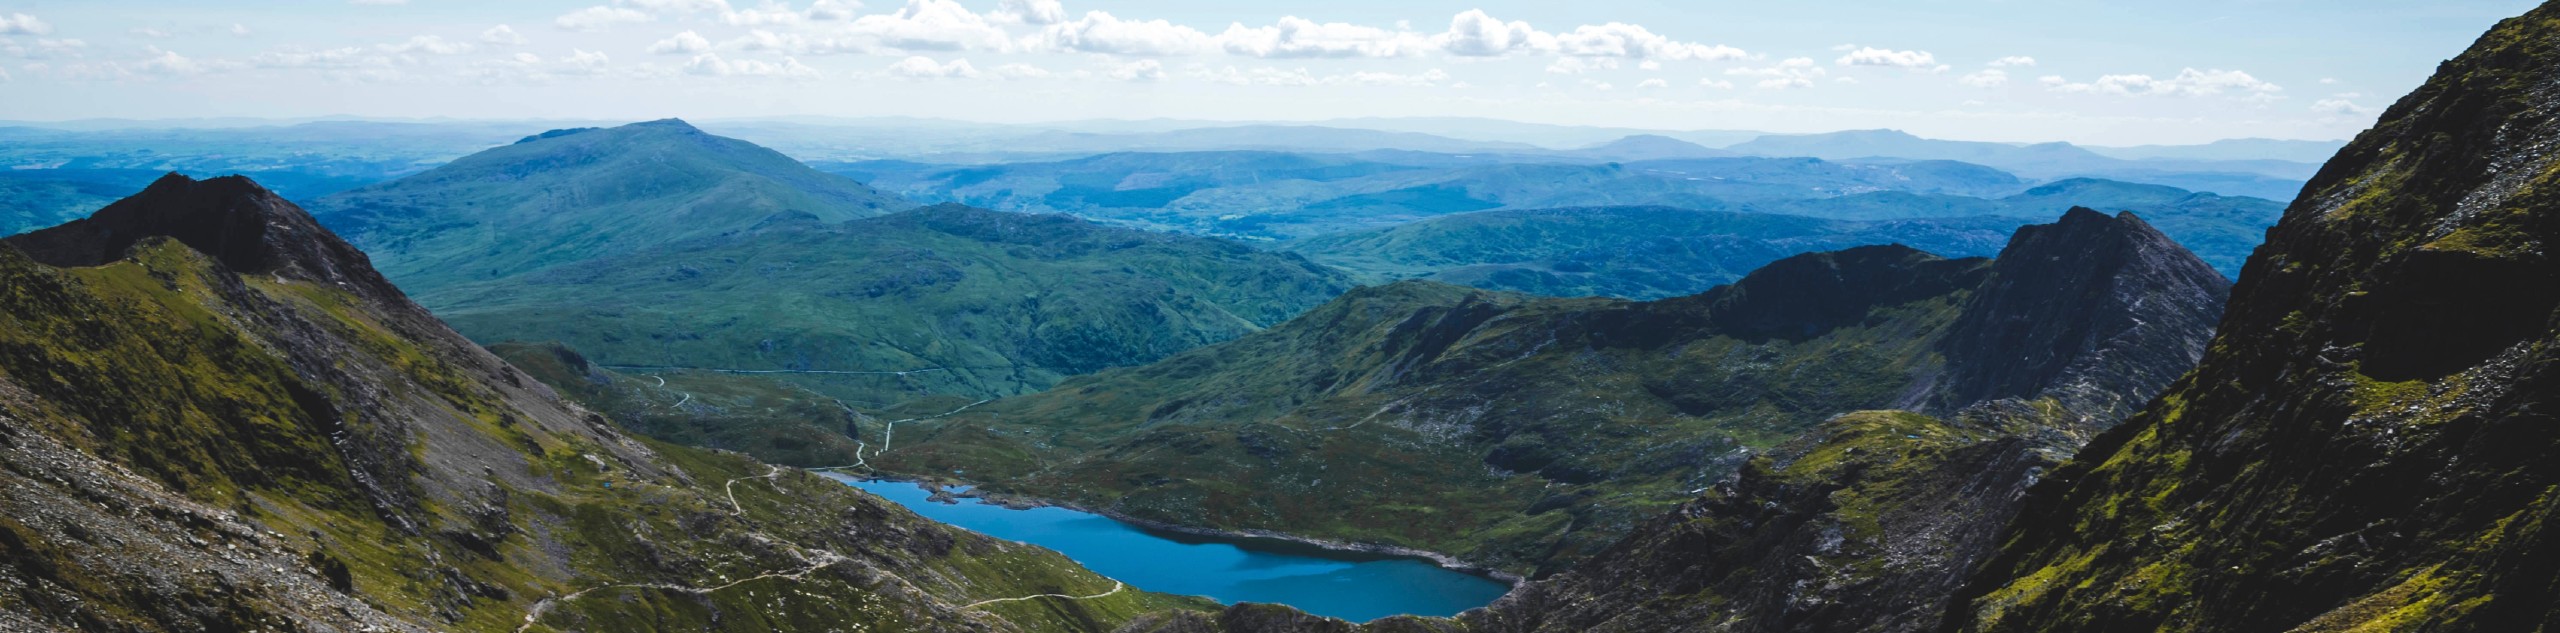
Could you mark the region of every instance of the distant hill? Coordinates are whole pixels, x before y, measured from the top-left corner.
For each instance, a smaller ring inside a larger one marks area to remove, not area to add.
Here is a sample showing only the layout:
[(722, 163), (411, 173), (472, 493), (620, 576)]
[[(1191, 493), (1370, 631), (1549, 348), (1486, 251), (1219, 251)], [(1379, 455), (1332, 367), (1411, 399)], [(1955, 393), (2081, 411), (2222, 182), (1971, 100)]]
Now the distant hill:
[(2316, 141), (2261, 139), (2246, 139), (2227, 139), (2201, 145), (2152, 145), (2121, 147), (2085, 147), (2090, 151), (2110, 157), (2131, 160), (2164, 159), (2197, 160), (2277, 160), (2316, 164), (2325, 163), (2347, 144), (2344, 140)]
[[(1877, 159), (1922, 160), (1953, 160), (1991, 166), (2036, 179), (2092, 177), (2163, 184), (2198, 184), (2195, 174), (2247, 174), (2291, 181), (2293, 186), (2273, 185), (2272, 189), (2285, 193), (2275, 199), (2289, 200), (2301, 181), (2310, 177), (2319, 168), (2319, 161), (2297, 161), (2266, 158), (2224, 159), (2174, 157), (2179, 151), (2156, 151), (2156, 155), (2136, 160), (2115, 157), (2067, 143), (2016, 144), (1928, 139), (1895, 130), (1865, 130), (1819, 134), (1766, 136), (1726, 148), (1739, 154), (1777, 157), (1800, 156), (1846, 161)], [(2246, 191), (2217, 191), (2224, 194), (2265, 193), (2266, 188)], [(2183, 181), (2152, 180), (2174, 175), (2187, 175)], [(2237, 155), (2240, 151), (2226, 148), (2221, 153)], [(2213, 151), (2196, 151), (2189, 154), (2209, 154)]]
[(427, 291), (455, 284), (499, 278), (593, 258), (625, 254), (656, 245), (742, 230), (778, 215), (799, 213), (831, 221), (875, 216), (914, 206), (851, 180), (819, 172), (778, 153), (737, 140), (708, 135), (681, 121), (669, 120), (522, 139), (518, 143), (474, 154), (415, 176), (314, 200), (311, 207), (321, 221), (364, 249), (387, 275), (412, 291)]
[[(1313, 537), (1425, 548), (1522, 572), (1550, 572), (1598, 551), (1639, 518), (1651, 516), (1732, 473), (1753, 453), (1797, 438), (1842, 412), (1902, 406), (1944, 415), (1982, 400), (2040, 400), (2100, 427), (2183, 372), (2209, 335), (2229, 283), (2136, 218), (2073, 210), (2056, 224), (2025, 231), (2001, 260), (1946, 259), (1896, 245), (1792, 256), (1704, 294), (1646, 303), (1592, 299), (1541, 299), (1417, 281), (1361, 289), (1276, 328), (1144, 366), (1077, 378), (1047, 392), (989, 403), (946, 418), (897, 427), (897, 448), (868, 460), (885, 471), (966, 479), (996, 493), (1017, 493), (1193, 527), (1276, 530)], [(1999, 340), (1973, 355), (1945, 352), (1946, 337), (1964, 331)], [(2078, 280), (2059, 294), (2050, 280)]]
[(1720, 210), (1655, 207), (1608, 207), (1484, 211), (1427, 219), (1379, 230), (1316, 237), (1287, 244), (1289, 250), (1378, 279), (1426, 278), (1473, 287), (1555, 296), (1604, 296), (1655, 299), (1691, 294), (1732, 281), (1751, 270), (1792, 255), (1869, 244), (1898, 243), (1949, 256), (1987, 256), (1999, 252), (2011, 232), (2057, 210), (2080, 206), (2137, 213), (2228, 277), (2234, 276), (2284, 208), (2273, 201), (2192, 193), (2174, 188), (2096, 180), (2067, 180), (1996, 199), (1891, 192), (1747, 205)]
[(1287, 320), (1352, 287), (1349, 276), (1290, 254), (1266, 252), (1224, 240), (1103, 226), (1065, 216), (1010, 213), (944, 205), (844, 223), (829, 223), (807, 214), (786, 214), (729, 234), (690, 239), (505, 279), (441, 286), (420, 293), (420, 300), (475, 340), (562, 341), (600, 365), (765, 371), (804, 382), (864, 407), (879, 408), (939, 394), (980, 398), (1035, 392), (1073, 375), (1147, 363), (1199, 346), (1229, 340)]
[(1695, 143), (1660, 135), (1635, 135), (1613, 141), (1559, 154), (1590, 160), (1625, 162), (1703, 158), (1731, 156), (1732, 152), (1709, 148)]

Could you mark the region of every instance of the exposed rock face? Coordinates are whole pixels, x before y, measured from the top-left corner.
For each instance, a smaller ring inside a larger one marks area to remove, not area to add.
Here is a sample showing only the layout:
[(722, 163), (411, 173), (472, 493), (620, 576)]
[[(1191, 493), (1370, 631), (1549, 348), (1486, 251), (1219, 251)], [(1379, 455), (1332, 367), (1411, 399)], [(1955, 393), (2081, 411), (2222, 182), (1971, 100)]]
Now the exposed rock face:
[(1114, 585), (1049, 552), (946, 528), (832, 481), (730, 455), (637, 441), (463, 340), (395, 292), (357, 255), (295, 208), (246, 180), (170, 178), (80, 224), (11, 239), (0, 245), (0, 630), (283, 631), (960, 630), (1109, 630), (1146, 611), (1211, 605), (1132, 591), (1074, 603), (966, 608), (975, 601), (1053, 593), (1100, 594)]
[(2560, 5), (2549, 4), (2500, 25), (2396, 105), (2322, 171), (2247, 266), (2218, 339), (2199, 367), (2152, 406), (2099, 440), (2037, 490), (1999, 555), (1978, 575), (1949, 625), (1961, 631), (2545, 631), (2560, 627), (2560, 419), (2560, 264), (2551, 251), (2560, 233)]
[(1995, 261), (1991, 279), (1973, 295), (1959, 324), (1939, 345), (1950, 367), (1930, 404), (1933, 411), (1950, 412), (1973, 403), (2004, 399), (2057, 399), (2071, 410), (2110, 423), (2130, 414), (2188, 370), (2201, 357), (2227, 301), (2230, 283), (2198, 258), (2129, 212), (2112, 217), (2076, 207), (2055, 224), (2023, 227)]

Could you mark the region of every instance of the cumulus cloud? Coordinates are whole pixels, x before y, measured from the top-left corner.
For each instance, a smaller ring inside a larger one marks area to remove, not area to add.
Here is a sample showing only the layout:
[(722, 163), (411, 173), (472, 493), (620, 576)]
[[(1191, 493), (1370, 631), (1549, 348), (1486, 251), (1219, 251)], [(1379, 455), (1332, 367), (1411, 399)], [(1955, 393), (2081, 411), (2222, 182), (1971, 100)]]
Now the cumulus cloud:
[(521, 45), (527, 43), (527, 39), (513, 30), (510, 26), (502, 24), (483, 31), (478, 37), (481, 42), (501, 46)]
[(73, 38), (56, 39), (50, 38), (36, 38), (32, 43), (22, 44), (14, 40), (0, 40), (0, 52), (10, 56), (31, 59), (50, 59), (60, 57), (78, 57), (80, 49), (84, 49), (89, 45), (84, 40)]
[(148, 49), (152, 55), (134, 67), (144, 73), (168, 76), (193, 76), (225, 71), (231, 69), (235, 64), (218, 61), (202, 61), (187, 57), (176, 52), (153, 47)]
[(655, 42), (646, 51), (653, 54), (671, 54), (696, 55), (707, 52), (712, 48), (712, 43), (693, 30), (686, 30), (668, 38)]
[(1711, 78), (1702, 78), (1699, 82), (1699, 86), (1710, 88), (1724, 90), (1729, 90), (1735, 88), (1734, 84), (1728, 81)]
[(993, 71), (994, 75), (1000, 78), (1017, 80), (1034, 79), (1045, 79), (1054, 77), (1055, 73), (1033, 65), (1021, 63), (1011, 63), (998, 66)]
[(1004, 50), (1010, 47), (1010, 40), (1004, 30), (953, 0), (910, 0), (896, 12), (863, 16), (852, 21), (843, 29), (846, 34), (899, 50), (953, 51), (975, 49)]
[(1079, 19), (1048, 26), (1040, 36), (1041, 45), (1049, 50), (1135, 56), (1164, 56), (1192, 54), (1213, 48), (1214, 39), (1204, 32), (1164, 20), (1124, 20), (1102, 11), (1090, 11)]
[(1224, 84), (1290, 87), (1317, 86), (1388, 86), (1421, 87), (1436, 86), (1448, 81), (1450, 77), (1444, 70), (1436, 69), (1421, 73), (1402, 73), (1366, 71), (1331, 75), (1318, 75), (1306, 68), (1287, 69), (1264, 67), (1246, 70), (1231, 66), (1218, 69), (1196, 66), (1185, 74), (1191, 78)]
[(789, 6), (768, 1), (760, 7), (721, 12), (720, 21), (731, 26), (776, 26), (797, 24), (811, 18), (806, 14), (793, 10)]
[(1934, 55), (1926, 51), (1902, 51), (1869, 47), (1860, 47), (1835, 60), (1838, 66), (1865, 66), (1928, 69), (1938, 66)]
[(1164, 80), (1167, 75), (1160, 61), (1149, 59), (1118, 65), (1109, 71), (1108, 76), (1116, 80), (1131, 82), (1155, 82)]
[(723, 13), (732, 11), (730, 5), (724, 0), (616, 0), (617, 5), (636, 9), (654, 14), (687, 14), (708, 12)]
[(989, 14), (990, 18), (1000, 23), (1015, 24), (1046, 25), (1061, 23), (1067, 20), (1067, 13), (1060, 0), (1002, 0), (997, 9)]
[(1988, 89), (2005, 86), (2009, 80), (2008, 72), (1996, 69), (1986, 69), (1957, 78), (1959, 84), (1971, 87)]
[(820, 72), (788, 56), (777, 62), (751, 59), (734, 61), (726, 60), (717, 54), (704, 54), (694, 58), (682, 69), (687, 73), (704, 76), (809, 79), (818, 77)]
[(48, 35), (52, 33), (53, 29), (51, 25), (31, 15), (23, 13), (12, 13), (10, 14), (0, 14), (0, 35)]
[(1556, 74), (1582, 74), (1588, 72), (1602, 70), (1615, 70), (1620, 68), (1620, 61), (1610, 58), (1565, 57), (1556, 60), (1546, 68), (1546, 72)]
[(337, 69), (363, 67), (387, 67), (391, 65), (391, 58), (357, 47), (342, 47), (320, 50), (290, 49), (262, 53), (249, 58), (249, 62), (255, 66), (267, 68), (326, 68)]
[(2037, 61), (2034, 57), (2020, 56), (2009, 56), (1992, 61), (1986, 65), (1996, 68), (2011, 67), (2033, 67), (2037, 65)]
[(619, 25), (650, 22), (656, 19), (651, 14), (628, 8), (594, 6), (559, 16), (554, 20), (554, 25), (558, 28), (571, 31), (596, 31)]
[(1524, 21), (1505, 22), (1492, 17), (1481, 9), (1473, 9), (1454, 16), (1448, 30), (1437, 38), (1441, 48), (1452, 55), (1474, 57), (1497, 57), (1519, 52), (1553, 51), (1557, 45), (1552, 35), (1539, 31)]
[(814, 21), (844, 21), (854, 19), (863, 5), (858, 0), (816, 0), (806, 12), (807, 17)]
[(922, 56), (911, 56), (889, 66), (887, 70), (891, 75), (912, 79), (974, 79), (981, 76), (980, 72), (965, 59), (956, 59), (946, 63)]
[(2283, 90), (2281, 86), (2260, 80), (2243, 71), (2214, 69), (2205, 71), (2186, 67), (2175, 77), (2161, 78), (2140, 74), (2106, 75), (2092, 82), (2075, 83), (2056, 76), (2039, 79), (2051, 90), (2068, 93), (2132, 96), (2163, 96), (2190, 97), (2235, 95), (2248, 100), (2259, 101), (2279, 99)]
[(1311, 20), (1291, 16), (1282, 18), (1275, 25), (1255, 28), (1234, 24), (1218, 37), (1224, 49), (1231, 54), (1269, 58), (1312, 58), (1395, 57), (1419, 54), (1431, 47), (1428, 39), (1417, 34), (1342, 23), (1318, 23)]
[(1799, 57), (1787, 59), (1769, 66), (1753, 68), (1733, 68), (1726, 71), (1728, 76), (1753, 77), (1763, 78), (1755, 85), (1762, 89), (1788, 89), (1813, 87), (1815, 79), (1825, 77), (1830, 73), (1811, 58)]
[(435, 35), (422, 35), (413, 37), (406, 41), (397, 43), (377, 45), (377, 49), (385, 53), (397, 55), (423, 54), (430, 55), (457, 55), (472, 52), (476, 46), (466, 42), (452, 42)]
[(574, 48), (572, 54), (562, 59), (560, 63), (562, 71), (574, 74), (594, 74), (602, 72), (610, 61), (609, 56), (602, 52), (593, 52)]
[(1659, 78), (1655, 78), (1642, 81), (1636, 87), (1639, 89), (1655, 89), (1668, 88), (1670, 84), (1667, 80)]
[(2363, 106), (2344, 98), (2322, 99), (2314, 103), (2311, 109), (2316, 113), (2346, 116), (2368, 116), (2377, 113), (2375, 109)]
[(1602, 25), (1587, 25), (1578, 27), (1572, 32), (1557, 34), (1555, 40), (1560, 52), (1567, 55), (1616, 57), (1638, 59), (1722, 61), (1748, 58), (1746, 51), (1727, 46), (1682, 42), (1654, 33), (1642, 26), (1613, 22)]

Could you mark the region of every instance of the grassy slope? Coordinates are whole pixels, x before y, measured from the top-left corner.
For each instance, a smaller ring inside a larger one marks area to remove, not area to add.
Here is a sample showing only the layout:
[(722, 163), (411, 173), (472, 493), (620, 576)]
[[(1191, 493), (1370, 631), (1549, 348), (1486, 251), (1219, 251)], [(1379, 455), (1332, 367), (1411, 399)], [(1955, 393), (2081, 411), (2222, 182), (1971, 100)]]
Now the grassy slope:
[(924, 371), (906, 375), (802, 375), (805, 384), (867, 410), (946, 393), (978, 398), (1034, 392), (1071, 375), (1146, 363), (1198, 346), (1228, 340), (1284, 320), (1349, 288), (1346, 276), (1291, 255), (1269, 253), (1218, 240), (1105, 227), (1061, 216), (1038, 216), (942, 206), (834, 226), (801, 219), (735, 235), (693, 241), (520, 278), (428, 292), (422, 296), (460, 329), (483, 340), (561, 340), (603, 365), (870, 372)]
[[(851, 558), (798, 581), (764, 580), (698, 596), (638, 589), (567, 603), (535, 629), (591, 630), (613, 621), (684, 630), (836, 630), (853, 623), (881, 630), (939, 630), (963, 619), (1025, 630), (1106, 630), (1140, 612), (1200, 603), (1134, 592), (1070, 605), (998, 607), (1010, 623), (951, 609), (967, 601), (1062, 591), (1097, 594), (1111, 585), (1050, 552), (958, 533), (830, 481), (805, 474), (742, 482), (733, 489), (746, 514), (732, 517), (726, 482), (767, 472), (744, 457), (632, 441), (584, 419), (454, 339), (416, 339), (377, 305), (336, 289), (285, 279), (235, 277), (182, 245), (163, 241), (137, 251), (136, 260), (89, 269), (55, 270), (0, 251), (0, 414), (13, 484), (0, 540), (10, 565), (0, 608), (60, 625), (147, 630), (271, 626), (285, 618), (317, 622), (367, 621), (445, 630), (513, 630), (539, 598), (602, 584), (636, 582), (706, 585), (799, 566), (822, 550)], [(778, 592), (837, 606), (826, 622), (769, 610)], [(59, 505), (65, 496), (133, 509), (134, 515), (83, 516), (85, 504)], [(127, 469), (140, 478), (98, 477)], [(189, 564), (218, 574), (186, 575)]]
[[(1840, 297), (1848, 307), (1832, 314), (1740, 306), (1755, 299), (1749, 286), (1649, 305), (1603, 300), (1538, 300), (1418, 281), (1360, 290), (1279, 328), (1149, 365), (1070, 381), (1047, 393), (1000, 401), (945, 420), (900, 426), (898, 449), (870, 462), (897, 472), (946, 475), (961, 471), (992, 489), (1062, 499), (1144, 518), (1233, 529), (1259, 529), (1446, 551), (1523, 572), (1582, 556), (1732, 469), (1736, 448), (1772, 446), (1841, 410), (1892, 406), (1939, 361), (1929, 346), (1987, 267), (1980, 260), (1944, 261), (1907, 249), (1878, 248), (1801, 257), (1758, 292), (1759, 301), (1792, 302), (1788, 297)], [(1784, 324), (1720, 320), (1724, 314), (1789, 314)], [(1824, 282), (1835, 268), (1894, 272)]]

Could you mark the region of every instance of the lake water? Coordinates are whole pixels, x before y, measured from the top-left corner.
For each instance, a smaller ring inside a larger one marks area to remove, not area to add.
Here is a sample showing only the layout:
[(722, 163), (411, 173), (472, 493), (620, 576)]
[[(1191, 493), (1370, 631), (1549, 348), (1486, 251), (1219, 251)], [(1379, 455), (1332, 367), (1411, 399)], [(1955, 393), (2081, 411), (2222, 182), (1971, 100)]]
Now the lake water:
[(963, 498), (957, 505), (929, 501), (930, 492), (913, 483), (863, 480), (837, 475), (830, 476), (905, 506), (929, 518), (996, 537), (1042, 546), (1062, 553), (1096, 572), (1148, 591), (1209, 597), (1224, 603), (1250, 602), (1286, 604), (1311, 613), (1358, 622), (1394, 615), (1448, 616), (1489, 603), (1509, 590), (1507, 583), (1447, 570), (1425, 561), (1338, 553), (1282, 541), (1231, 541), (1150, 530), (1094, 514), (1059, 508), (1015, 510)]

